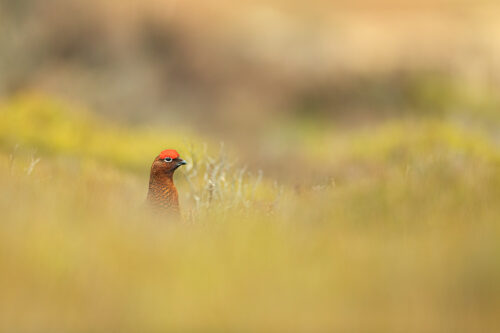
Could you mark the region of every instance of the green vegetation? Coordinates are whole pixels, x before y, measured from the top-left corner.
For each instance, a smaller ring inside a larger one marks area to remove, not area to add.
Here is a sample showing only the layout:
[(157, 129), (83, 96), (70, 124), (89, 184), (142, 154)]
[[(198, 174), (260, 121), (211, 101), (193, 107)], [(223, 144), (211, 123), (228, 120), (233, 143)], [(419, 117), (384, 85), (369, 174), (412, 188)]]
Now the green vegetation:
[[(500, 149), (487, 132), (468, 128), (443, 119), (407, 119), (381, 123), (377, 128), (343, 131), (330, 129), (297, 131), (302, 153), (331, 167), (328, 181), (297, 187), (291, 180), (280, 185), (233, 162), (233, 154), (215, 153), (218, 147), (188, 133), (189, 143), (183, 142), (177, 133), (115, 125), (75, 107), (38, 95), (22, 95), (0, 106), (0, 273), (0, 331), (48, 332), (131, 331), (358, 331), (363, 332), (416, 331), (495, 331), (500, 307), (500, 204)], [(176, 174), (185, 222), (164, 220), (143, 209), (149, 165), (157, 152), (166, 147), (176, 147), (192, 165)]]
[(6, 104), (0, 107), (0, 143), (4, 149), (18, 145), (22, 148), (36, 148), (40, 154), (61, 155), (72, 156), (82, 160), (92, 159), (108, 163), (120, 168), (138, 171), (143, 170), (148, 164), (151, 157), (166, 145), (181, 147), (191, 144), (182, 138), (188, 137), (195, 138), (192, 134), (181, 129), (168, 129), (168, 131), (157, 129), (139, 129), (131, 131), (123, 127), (107, 123), (86, 111), (36, 93), (18, 95)]

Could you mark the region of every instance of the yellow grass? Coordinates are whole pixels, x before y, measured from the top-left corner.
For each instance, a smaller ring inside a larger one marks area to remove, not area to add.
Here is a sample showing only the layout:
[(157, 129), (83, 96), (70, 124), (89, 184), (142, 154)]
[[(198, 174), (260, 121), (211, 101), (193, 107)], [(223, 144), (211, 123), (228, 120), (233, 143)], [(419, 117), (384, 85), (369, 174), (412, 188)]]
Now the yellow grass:
[[(499, 326), (500, 280), (500, 149), (486, 133), (473, 132), (444, 121), (409, 120), (384, 124), (370, 132), (328, 133), (330, 145), (312, 151), (315, 156), (335, 161), (332, 182), (296, 189), (291, 184), (275, 185), (273, 180), (243, 171), (212, 144), (205, 150), (201, 139), (190, 136), (194, 149), (159, 132), (113, 125), (42, 97), (24, 96), (5, 104), (0, 111), (0, 275), (0, 332), (163, 332), (168, 331), (373, 332), (494, 332)], [(148, 168), (155, 153), (166, 145), (181, 145), (180, 152), (194, 165), (176, 174), (185, 221), (174, 221), (151, 215), (143, 206), (148, 178)], [(339, 154), (329, 156), (328, 148)]]

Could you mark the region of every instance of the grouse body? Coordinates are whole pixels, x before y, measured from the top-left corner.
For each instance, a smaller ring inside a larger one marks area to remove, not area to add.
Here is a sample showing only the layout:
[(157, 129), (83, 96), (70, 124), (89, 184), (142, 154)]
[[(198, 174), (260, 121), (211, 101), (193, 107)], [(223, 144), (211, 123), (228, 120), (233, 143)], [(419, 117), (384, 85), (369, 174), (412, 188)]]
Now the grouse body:
[(167, 149), (161, 152), (154, 160), (151, 169), (149, 187), (147, 198), (148, 203), (156, 210), (175, 214), (179, 214), (179, 206), (178, 193), (173, 180), (174, 171), (181, 166), (187, 164), (184, 160), (180, 158), (176, 150)]

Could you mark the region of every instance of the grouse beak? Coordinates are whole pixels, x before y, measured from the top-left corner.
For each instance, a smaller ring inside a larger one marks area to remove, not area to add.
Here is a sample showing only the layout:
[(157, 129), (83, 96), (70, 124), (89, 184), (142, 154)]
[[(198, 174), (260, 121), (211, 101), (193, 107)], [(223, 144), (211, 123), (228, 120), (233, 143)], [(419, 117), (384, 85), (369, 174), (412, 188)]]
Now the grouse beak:
[(177, 165), (178, 167), (182, 165), (186, 165), (187, 163), (187, 162), (181, 159), (179, 159), (177, 163)]

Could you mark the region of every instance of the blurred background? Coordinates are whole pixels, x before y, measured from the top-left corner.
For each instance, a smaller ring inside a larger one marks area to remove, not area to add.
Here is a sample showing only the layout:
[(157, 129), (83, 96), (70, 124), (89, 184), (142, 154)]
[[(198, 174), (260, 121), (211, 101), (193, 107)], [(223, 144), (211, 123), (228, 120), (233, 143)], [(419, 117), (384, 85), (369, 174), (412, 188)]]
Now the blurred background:
[[(0, 0), (0, 332), (172, 331), (371, 332), (499, 332), (500, 292), (500, 9), (499, 0), (308, 0), (215, 0)], [(176, 148), (190, 164), (175, 173), (185, 223), (156, 220), (143, 210), (151, 161), (163, 148)]]
[(42, 92), (81, 104), (118, 122), (156, 124), (165, 130), (189, 127), (204, 135), (232, 144), (245, 153), (248, 163), (255, 164), (276, 176), (287, 175), (288, 155), (301, 159), (294, 142), (303, 140), (304, 131), (324, 133), (336, 128), (367, 126), (394, 118), (409, 117), (438, 117), (456, 121), (498, 125), (500, 62), (500, 23), (497, 1), (438, 0), (414, 1), (399, 0), (319, 1), (232, 1), (162, 0), (130, 1), (3, 0), (0, 11), (0, 96), (5, 99), (24, 91)]

